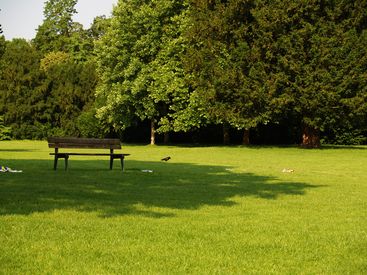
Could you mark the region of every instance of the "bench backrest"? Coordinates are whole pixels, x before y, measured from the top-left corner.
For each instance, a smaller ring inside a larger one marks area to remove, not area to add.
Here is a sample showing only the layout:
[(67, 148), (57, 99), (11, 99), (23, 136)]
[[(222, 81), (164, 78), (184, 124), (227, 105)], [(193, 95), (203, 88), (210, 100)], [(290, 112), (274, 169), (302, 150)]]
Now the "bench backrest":
[(49, 148), (73, 148), (96, 149), (121, 149), (121, 144), (119, 139), (107, 139), (85, 138), (73, 138), (53, 137), (49, 137), (48, 140), (48, 144)]

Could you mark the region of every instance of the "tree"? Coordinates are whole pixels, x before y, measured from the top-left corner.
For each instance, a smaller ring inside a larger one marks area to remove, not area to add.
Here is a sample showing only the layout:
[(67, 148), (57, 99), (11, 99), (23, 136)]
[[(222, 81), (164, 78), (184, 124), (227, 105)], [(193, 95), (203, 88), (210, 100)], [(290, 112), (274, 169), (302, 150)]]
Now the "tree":
[[(367, 8), (367, 1), (357, 1), (353, 4), (343, 1), (272, 1), (270, 5), (262, 10), (260, 18), (260, 29), (272, 33), (273, 39), (271, 53), (275, 57), (273, 65), (275, 71), (281, 74), (283, 78), (281, 94), (285, 97), (289, 97), (288, 106), (292, 111), (294, 116), (298, 117), (302, 125), (302, 145), (306, 147), (320, 147), (320, 132), (331, 128), (335, 128), (345, 123), (350, 123), (350, 117), (364, 113), (366, 100), (365, 93), (365, 81), (366, 53), (364, 49), (366, 41), (366, 16), (364, 12)], [(277, 77), (273, 77), (273, 82), (277, 81)]]
[[(155, 131), (167, 132), (173, 129), (175, 114), (181, 107), (188, 90), (183, 81), (183, 71), (180, 63), (179, 54), (183, 49), (183, 44), (180, 37), (182, 14), (186, 8), (185, 2), (171, 0), (149, 1), (137, 0), (129, 1), (125, 0), (118, 3), (114, 10), (114, 15), (111, 20), (110, 26), (106, 33), (97, 44), (97, 58), (100, 72), (102, 76), (102, 82), (97, 91), (98, 100), (101, 104), (97, 113), (108, 129), (122, 130), (132, 125), (135, 121), (151, 120), (151, 143), (155, 143)], [(157, 125), (161, 127), (156, 129)]]
[(81, 24), (73, 21), (72, 16), (77, 13), (75, 6), (78, 0), (50, 0), (45, 2), (44, 13), (45, 18), (42, 24), (38, 27), (36, 37), (32, 40), (38, 50), (44, 55), (50, 52), (65, 52), (71, 55), (76, 60), (79, 62), (87, 61), (93, 53), (94, 44), (93, 46), (93, 39), (89, 34), (89, 30), (84, 30)]
[(88, 31), (89, 35), (94, 39), (92, 40), (97, 40), (101, 38), (106, 32), (110, 24), (110, 18), (106, 18), (106, 16), (99, 16), (95, 17), (91, 26)]
[(50, 134), (60, 135), (79, 136), (80, 132), (77, 121), (78, 117), (91, 109), (94, 101), (94, 93), (98, 80), (96, 73), (95, 65), (94, 61), (79, 63), (65, 53), (60, 52), (56, 53), (50, 53), (41, 60), (41, 64), (47, 64), (47, 66), (43, 65), (45, 77), (39, 91), (42, 91), (45, 102), (48, 108), (43, 113), (43, 117), (47, 119), (47, 123), (51, 126)]
[(53, 51), (63, 51), (67, 52), (70, 42), (71, 36), (73, 32), (74, 27), (74, 23), (72, 19), (73, 15), (76, 14), (75, 6), (78, 0), (49, 0), (45, 2), (44, 13), (44, 20), (42, 24), (38, 27), (35, 39), (33, 41), (37, 49), (41, 51), (44, 54)]
[(249, 144), (249, 130), (261, 123), (267, 123), (271, 117), (271, 111), (267, 108), (270, 94), (266, 85), (268, 77), (266, 60), (268, 60), (267, 56), (261, 56), (259, 38), (255, 27), (256, 19), (253, 15), (253, 11), (257, 6), (253, 0), (243, 1), (235, 0), (223, 1), (195, 0), (190, 15), (191, 26), (187, 32), (189, 39), (188, 51), (185, 62), (188, 73), (192, 75), (191, 79), (207, 117), (209, 121), (223, 125), (224, 131), (224, 142), (228, 143), (228, 128), (232, 127), (244, 130), (243, 143)]
[(90, 35), (91, 30), (84, 30), (81, 24), (73, 21), (72, 18), (76, 12), (75, 7), (77, 0), (50, 0), (45, 2), (44, 13), (45, 20), (39, 27), (35, 38), (33, 42), (37, 49), (42, 55), (40, 66), (42, 73), (42, 81), (33, 94), (38, 94), (41, 99), (37, 102), (38, 110), (43, 110), (43, 113), (37, 112), (34, 114), (34, 118), (41, 121), (44, 129), (42, 135), (78, 135), (87, 133), (84, 126), (77, 122), (80, 116), (85, 118), (93, 109), (95, 87), (98, 81), (93, 53), (94, 49), (94, 37)]
[(15, 39), (6, 43), (6, 47), (0, 61), (0, 113), (3, 114), (4, 123), (12, 128), (12, 133), (15, 138), (21, 138), (38, 137), (39, 125), (35, 123), (34, 114), (34, 110), (38, 108), (37, 103), (40, 99), (35, 91), (40, 82), (39, 59), (39, 55), (33, 46), (23, 39)]
[(52, 135), (61, 135), (80, 136), (81, 130), (76, 122), (83, 112), (89, 112), (94, 102), (94, 93), (98, 78), (96, 74), (95, 64), (93, 60), (81, 63), (76, 61), (67, 54), (62, 52), (51, 52), (40, 60), (40, 55), (31, 44), (21, 39), (16, 39), (7, 43), (5, 51), (0, 62), (0, 112), (4, 118), (4, 124), (11, 127), (13, 136), (20, 139), (29, 138), (42, 138)]
[(9, 127), (4, 125), (4, 120), (3, 116), (0, 116), (0, 141), (3, 140), (10, 140), (11, 138), (11, 128)]

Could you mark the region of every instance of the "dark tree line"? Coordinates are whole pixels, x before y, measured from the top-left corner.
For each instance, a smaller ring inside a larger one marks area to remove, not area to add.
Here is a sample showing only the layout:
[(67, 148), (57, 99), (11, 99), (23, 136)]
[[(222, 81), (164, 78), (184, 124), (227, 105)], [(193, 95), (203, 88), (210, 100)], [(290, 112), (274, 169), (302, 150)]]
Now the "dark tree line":
[(30, 42), (20, 39), (10, 41), (0, 38), (0, 128), (0, 135), (16, 138), (43, 138), (50, 135), (97, 136), (117, 135), (122, 136), (131, 129), (149, 123), (151, 143), (155, 142), (157, 133), (167, 142), (173, 133), (194, 133), (220, 127), (224, 143), (229, 143), (232, 131), (242, 132), (242, 144), (248, 144), (267, 127), (267, 134), (276, 136), (275, 127), (299, 132), (299, 140), (305, 147), (319, 147), (321, 139), (336, 143), (366, 143), (367, 105), (367, 0), (325, 0), (300, 1), (290, 0), (159, 0), (155, 1), (137, 0), (119, 0), (111, 18), (97, 17), (87, 31), (78, 23), (72, 20), (77, 0), (50, 0), (45, 3), (43, 24), (39, 26), (36, 37)]
[(5, 136), (20, 139), (41, 139), (51, 135), (85, 136), (102, 135), (94, 128), (98, 128), (98, 121), (94, 117), (93, 108), (95, 100), (94, 95), (99, 78), (96, 72), (96, 64), (94, 52), (94, 42), (103, 32), (108, 19), (101, 17), (96, 17), (90, 29), (85, 30), (79, 23), (73, 22), (72, 17), (76, 12), (74, 8), (77, 0), (50, 0), (45, 3), (44, 14), (44, 22), (38, 27), (36, 36), (31, 42), (23, 39), (15, 39), (7, 42), (2, 35), (0, 39), (0, 115), (5, 126), (12, 130)]

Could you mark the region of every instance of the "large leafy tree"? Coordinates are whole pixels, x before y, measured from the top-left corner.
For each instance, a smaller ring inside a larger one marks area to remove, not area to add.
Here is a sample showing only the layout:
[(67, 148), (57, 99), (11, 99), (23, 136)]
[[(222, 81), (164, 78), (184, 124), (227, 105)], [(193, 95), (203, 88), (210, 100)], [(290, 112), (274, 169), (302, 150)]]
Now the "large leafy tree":
[(75, 6), (78, 0), (49, 0), (45, 2), (44, 11), (44, 20), (37, 30), (36, 36), (33, 41), (36, 47), (42, 54), (46, 54), (50, 52), (56, 52), (61, 51), (66, 52), (72, 56), (76, 61), (84, 61), (88, 59), (93, 51), (93, 40), (90, 36), (88, 30), (84, 30), (81, 24), (73, 21), (73, 16), (77, 13)]
[[(102, 83), (97, 91), (98, 99), (101, 105), (98, 111), (98, 115), (109, 129), (111, 127), (116, 130), (124, 129), (139, 120), (151, 120), (151, 143), (155, 142), (155, 134), (156, 125), (161, 127), (156, 130), (164, 132), (174, 129), (175, 114), (183, 108), (183, 103), (187, 94), (187, 89), (183, 81), (183, 72), (179, 56), (184, 46), (180, 33), (183, 27), (183, 13), (186, 9), (185, 1), (167, 0), (146, 1), (142, 0), (125, 0), (119, 2), (114, 11), (114, 15), (111, 21), (109, 29), (99, 42), (97, 50), (99, 69), (102, 76)], [(176, 129), (183, 127), (183, 123), (176, 123)]]
[(106, 32), (110, 24), (110, 18), (108, 18), (105, 16), (99, 16), (95, 17), (89, 30), (88, 31), (89, 36), (93, 38), (93, 40), (97, 40), (101, 38)]
[(49, 0), (45, 2), (44, 11), (44, 20), (42, 24), (38, 27), (36, 36), (34, 42), (37, 48), (43, 53), (47, 53), (53, 51), (67, 51), (68, 47), (70, 43), (70, 39), (73, 32), (74, 27), (74, 23), (72, 19), (73, 15), (77, 13), (75, 6), (78, 0)]

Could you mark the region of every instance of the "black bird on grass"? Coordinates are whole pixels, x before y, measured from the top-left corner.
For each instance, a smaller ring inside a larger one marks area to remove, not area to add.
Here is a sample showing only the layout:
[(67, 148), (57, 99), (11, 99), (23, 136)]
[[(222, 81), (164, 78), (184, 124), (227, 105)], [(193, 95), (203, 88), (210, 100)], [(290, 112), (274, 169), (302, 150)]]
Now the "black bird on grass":
[(161, 159), (161, 161), (167, 161), (171, 159), (171, 157), (169, 156), (166, 157)]

